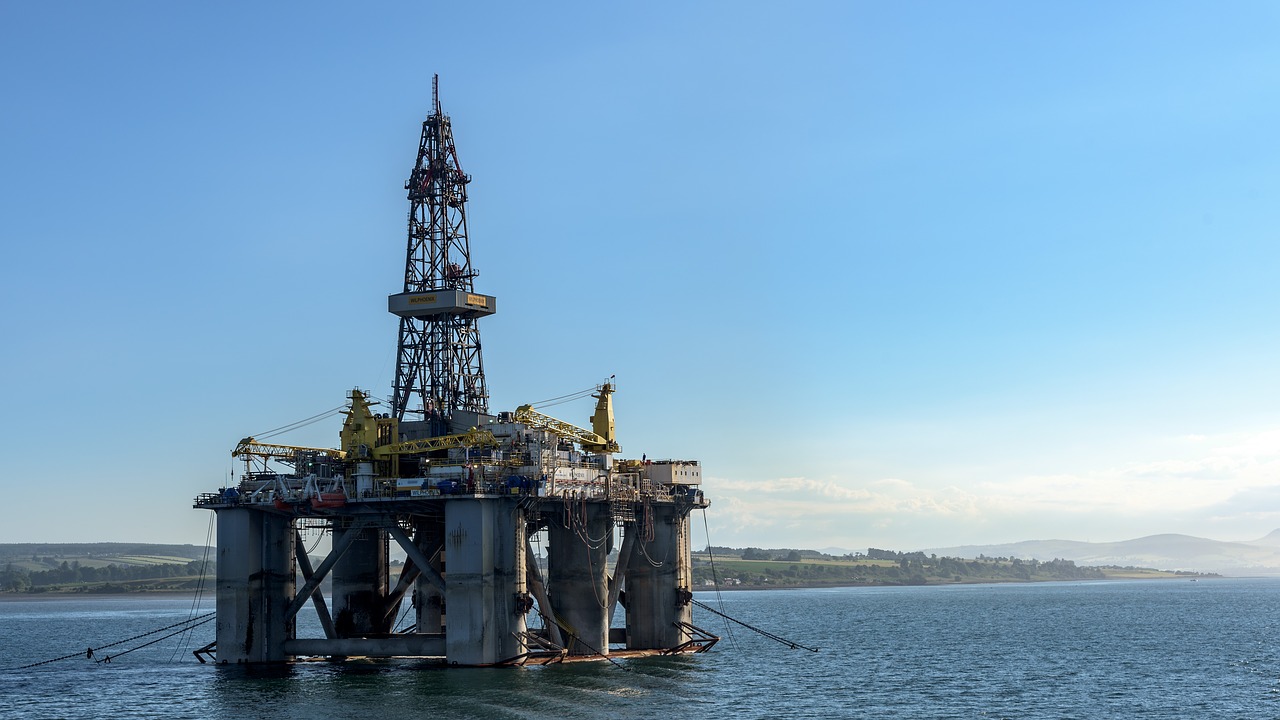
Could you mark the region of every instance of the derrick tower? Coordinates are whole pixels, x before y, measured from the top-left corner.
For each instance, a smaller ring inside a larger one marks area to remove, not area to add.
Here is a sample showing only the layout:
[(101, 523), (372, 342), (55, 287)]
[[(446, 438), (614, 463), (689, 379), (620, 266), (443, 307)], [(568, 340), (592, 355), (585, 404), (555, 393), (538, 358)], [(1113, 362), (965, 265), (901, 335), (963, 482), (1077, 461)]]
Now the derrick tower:
[(406, 185), (410, 205), (403, 291), (389, 297), (389, 311), (399, 317), (398, 356), (392, 403), (392, 416), (403, 421), (406, 414), (421, 414), (421, 419), (432, 421), (431, 435), (447, 433), (445, 423), (458, 410), (485, 414), (488, 402), (477, 319), (495, 312), (495, 297), (475, 293), (474, 280), (478, 274), (471, 263), (466, 214), (466, 188), (471, 178), (462, 171), (453, 139), (450, 118), (442, 113), (438, 93), (438, 76), (433, 76), (431, 112), (423, 123), (416, 161)]

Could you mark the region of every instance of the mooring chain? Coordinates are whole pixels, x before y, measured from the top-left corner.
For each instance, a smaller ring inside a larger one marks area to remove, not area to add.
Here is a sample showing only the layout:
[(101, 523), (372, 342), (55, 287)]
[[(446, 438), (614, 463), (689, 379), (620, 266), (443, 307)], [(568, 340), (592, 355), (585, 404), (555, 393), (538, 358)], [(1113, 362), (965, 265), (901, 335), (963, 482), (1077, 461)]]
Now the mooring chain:
[(584, 641), (576, 632), (565, 623), (560, 621), (558, 618), (549, 616), (539, 608), (538, 613), (544, 619), (544, 623), (549, 621), (555, 624), (564, 632), (569, 635), (571, 639), (576, 641), (600, 657), (608, 661), (620, 669), (630, 672), (631, 668), (627, 667), (605, 653)]
[(690, 601), (697, 606), (760, 634), (775, 641), (788, 646), (792, 649), (804, 649), (813, 652), (819, 652), (819, 649), (810, 647), (791, 641), (720, 612), (703, 602), (693, 599)]
[[(199, 621), (198, 625), (211, 621), (216, 613), (211, 612), (201, 616), (189, 619), (164, 627), (101, 646), (97, 648), (89, 647), (86, 650), (26, 665), (6, 669), (6, 671), (18, 671), (83, 656), (87, 659), (94, 659), (95, 652), (127, 643), (145, 637), (181, 626), (190, 625)], [(180, 630), (165, 638), (170, 637), (185, 631), (190, 628), (184, 627)], [(109, 662), (109, 656), (96, 662)]]
[(178, 635), (205, 624), (216, 619), (212, 617), (206, 617), (205, 619), (187, 627), (184, 627), (169, 634), (122, 652), (95, 660), (98, 663), (109, 663), (114, 659), (119, 657)]

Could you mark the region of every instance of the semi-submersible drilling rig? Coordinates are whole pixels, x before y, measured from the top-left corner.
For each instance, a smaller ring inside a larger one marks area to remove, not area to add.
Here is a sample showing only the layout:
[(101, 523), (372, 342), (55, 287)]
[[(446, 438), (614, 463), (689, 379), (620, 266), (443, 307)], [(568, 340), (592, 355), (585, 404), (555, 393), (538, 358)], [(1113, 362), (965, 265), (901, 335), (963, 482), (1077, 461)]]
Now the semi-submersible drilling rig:
[[(528, 405), (490, 415), (477, 322), (497, 309), (494, 296), (476, 293), (467, 232), (466, 189), (470, 180), (459, 165), (449, 117), (442, 113), (434, 80), (432, 109), (422, 126), (418, 156), (406, 186), (411, 206), (403, 291), (389, 297), (389, 311), (399, 317), (398, 364), (389, 412), (379, 413), (367, 392), (352, 390), (338, 448), (311, 448), (242, 440), (232, 454), (247, 463), (239, 485), (197, 497), (196, 507), (214, 510), (217, 519), (216, 660), (220, 663), (276, 663), (303, 657), (427, 657), (466, 667), (607, 656), (704, 651), (718, 638), (692, 625), (690, 512), (708, 505), (701, 492), (698, 461), (616, 460), (611, 381), (598, 385), (589, 431), (541, 413)], [(310, 601), (314, 606), (324, 637), (298, 638), (296, 615)], [(313, 567), (303, 535), (328, 532), (332, 540), (329, 556)], [(406, 632), (392, 630), (408, 601), (416, 620)], [(398, 576), (392, 577), (390, 540), (407, 555)], [(547, 536), (545, 573), (530, 539)], [(611, 627), (618, 604), (625, 614), (625, 627)], [(622, 539), (612, 568), (610, 562), (617, 527)], [(328, 577), (332, 588), (327, 599), (320, 584)]]

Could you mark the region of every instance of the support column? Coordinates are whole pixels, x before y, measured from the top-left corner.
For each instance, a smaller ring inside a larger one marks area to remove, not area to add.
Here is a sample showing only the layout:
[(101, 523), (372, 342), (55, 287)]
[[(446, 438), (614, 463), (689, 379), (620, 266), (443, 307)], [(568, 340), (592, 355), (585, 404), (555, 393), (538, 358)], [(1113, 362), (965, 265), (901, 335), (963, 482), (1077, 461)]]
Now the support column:
[(294, 599), (295, 583), (295, 536), (291, 517), (243, 507), (217, 509), (216, 622), (217, 663), (251, 663), (284, 662), (290, 659), (285, 650), (285, 642), (295, 636), (295, 621), (287, 612)]
[(445, 545), (446, 567), (445, 600), (447, 616), (445, 623), (447, 661), (461, 665), (489, 665), (512, 659), (527, 651), (522, 635), (526, 629), (525, 528), (523, 513), (510, 498), (451, 498), (445, 505)]
[(630, 559), (626, 581), (626, 613), (627, 645), (628, 649), (664, 649), (676, 647), (691, 638), (676, 622), (691, 623), (691, 550), (689, 540), (689, 516), (673, 505), (656, 503), (646, 506), (637, 522), (626, 526), (626, 533), (636, 535), (635, 545)]
[(375, 528), (351, 529), (350, 518), (335, 518), (332, 536), (335, 547), (350, 533), (356, 534), (349, 547), (333, 567), (331, 572), (332, 588), (333, 621), (337, 636), (343, 638), (389, 633), (392, 620), (387, 621), (385, 612), (388, 590), (388, 560), (386, 531)]
[(612, 519), (608, 502), (565, 501), (564, 512), (553, 513), (548, 519), (548, 591), (555, 616), (566, 631), (566, 647), (571, 655), (608, 654), (608, 585), (607, 558), (612, 538)]
[[(417, 632), (431, 634), (443, 632), (445, 594), (424, 573), (416, 579), (414, 600), (416, 615)], [(441, 555), (435, 551), (442, 545), (444, 526), (442, 520), (436, 517), (421, 520), (416, 524), (414, 541), (416, 545), (431, 562), (430, 566), (438, 575), (443, 574), (444, 566)]]
[(553, 621), (554, 614), (540, 570), (537, 564), (537, 557), (530, 543), (529, 537), (526, 532), (526, 580), (528, 588), (538, 604), (539, 612), (543, 615), (548, 638), (550, 642), (559, 647), (564, 647), (564, 638), (559, 626)]

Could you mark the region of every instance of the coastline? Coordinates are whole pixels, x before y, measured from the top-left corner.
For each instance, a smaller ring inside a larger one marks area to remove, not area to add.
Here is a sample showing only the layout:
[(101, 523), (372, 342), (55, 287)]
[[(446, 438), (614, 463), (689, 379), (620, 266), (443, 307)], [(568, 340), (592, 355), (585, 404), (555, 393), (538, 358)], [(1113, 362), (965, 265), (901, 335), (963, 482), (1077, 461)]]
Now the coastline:
[[(1193, 581), (1226, 579), (1221, 575), (1200, 575), (1194, 576), (1152, 573), (1144, 575), (1119, 575), (1101, 578), (1057, 579), (1053, 578), (1026, 580), (995, 578), (956, 582), (929, 582), (922, 584), (840, 582), (832, 583), (756, 584), (739, 584), (715, 586), (700, 585), (693, 588), (693, 592), (731, 592), (753, 590), (779, 590), (866, 587), (886, 588), (897, 587), (930, 587), (972, 585), (992, 585), (1054, 583), (1089, 583), (1148, 580), (1173, 581)], [(163, 589), (132, 592), (94, 593), (90, 592), (0, 592), (0, 602), (33, 601), (57, 601), (99, 598), (194, 597), (198, 592), (193, 589)]]
[[(100, 593), (82, 592), (43, 592), (37, 593), (15, 592), (0, 592), (0, 603), (6, 602), (29, 601), (50, 601), (79, 600), (97, 598), (111, 599), (157, 597), (192, 597), (197, 594), (195, 590), (156, 590), (152, 591)], [(206, 592), (205, 595), (212, 596), (212, 593)]]
[(1182, 576), (1149, 574), (1151, 575), (1122, 575), (1100, 578), (1053, 578), (1026, 580), (996, 578), (957, 582), (928, 582), (921, 584), (889, 583), (800, 583), (783, 585), (769, 584), (743, 584), (714, 586), (702, 585), (694, 587), (692, 592), (728, 592), (746, 590), (771, 590), (867, 587), (887, 588), (894, 587), (931, 587), (977, 585), (991, 585), (1057, 583), (1090, 583), (1151, 580), (1170, 581), (1224, 580), (1227, 576), (1217, 575)]

